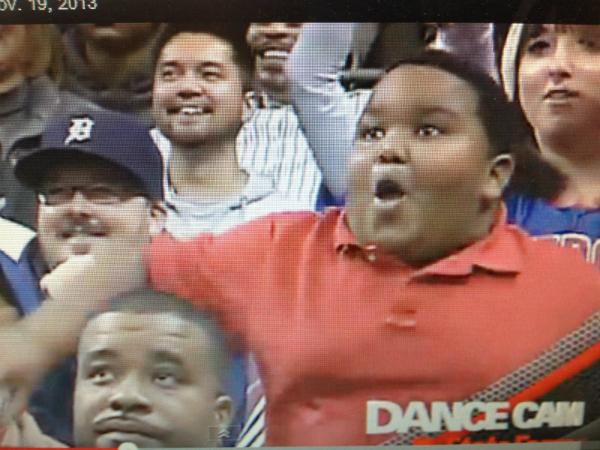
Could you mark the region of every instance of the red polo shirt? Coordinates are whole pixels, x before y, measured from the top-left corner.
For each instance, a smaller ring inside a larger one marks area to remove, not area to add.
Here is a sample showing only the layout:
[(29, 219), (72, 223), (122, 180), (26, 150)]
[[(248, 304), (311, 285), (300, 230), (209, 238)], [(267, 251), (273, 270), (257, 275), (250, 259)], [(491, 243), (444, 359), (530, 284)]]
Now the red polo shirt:
[(405, 406), (409, 401), (461, 401), (531, 360), (585, 320), (600, 308), (600, 276), (577, 252), (559, 248), (548, 242), (536, 242), (514, 226), (505, 225), (503, 214), (488, 237), (455, 254), (416, 271), (391, 256), (358, 245), (341, 210), (330, 210), (326, 214), (302, 213), (276, 214), (241, 226), (223, 235), (202, 235), (193, 241), (179, 242), (165, 236), (155, 239), (150, 250), (150, 275), (155, 288), (171, 292), (215, 311), (229, 329), (241, 334), (259, 362), (268, 400), (267, 417), (268, 445), (367, 445), (381, 443), (387, 436), (366, 434), (366, 405), (368, 400), (388, 400)]

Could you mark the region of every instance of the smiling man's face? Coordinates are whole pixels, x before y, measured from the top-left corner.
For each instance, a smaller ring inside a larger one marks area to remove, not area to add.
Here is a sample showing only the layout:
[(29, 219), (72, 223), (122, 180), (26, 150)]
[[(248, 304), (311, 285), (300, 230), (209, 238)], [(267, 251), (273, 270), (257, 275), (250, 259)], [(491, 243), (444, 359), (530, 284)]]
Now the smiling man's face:
[(258, 84), (269, 93), (275, 94), (287, 92), (288, 86), (288, 80), (285, 71), (287, 60), (300, 34), (302, 27), (302, 23), (252, 23), (249, 27), (247, 33), (247, 41), (255, 56), (255, 79)]
[(218, 445), (218, 430), (228, 426), (231, 412), (231, 399), (222, 393), (214, 361), (214, 344), (206, 332), (197, 325), (170, 313), (143, 314), (128, 312), (108, 312), (97, 317), (88, 324), (81, 337), (78, 354), (78, 367), (74, 402), (75, 438), (77, 446), (92, 447), (117, 447), (124, 442), (132, 442), (140, 447), (205, 447)]
[(241, 69), (235, 64), (232, 46), (221, 38), (205, 33), (180, 33), (172, 38), (162, 49), (155, 71), (153, 95), (153, 113), (158, 127), (174, 144), (184, 147), (191, 147), (225, 138), (234, 139), (241, 126), (244, 102), (243, 78)]
[(490, 183), (490, 147), (485, 130), (478, 113), (478, 96), (468, 83), (449, 73), (435, 67), (404, 65), (387, 74), (376, 87), (371, 101), (359, 124), (354, 154), (350, 162), (350, 180), (347, 212), (350, 226), (361, 244), (373, 244), (409, 263), (419, 264), (433, 261), (472, 241), (478, 226), (484, 187)]

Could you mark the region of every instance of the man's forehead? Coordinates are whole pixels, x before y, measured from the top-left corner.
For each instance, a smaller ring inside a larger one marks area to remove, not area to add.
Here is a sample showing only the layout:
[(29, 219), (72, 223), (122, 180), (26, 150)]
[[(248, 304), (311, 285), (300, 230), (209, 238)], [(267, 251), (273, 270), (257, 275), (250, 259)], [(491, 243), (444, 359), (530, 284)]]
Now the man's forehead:
[(193, 327), (191, 323), (175, 314), (167, 313), (142, 313), (122, 311), (110, 311), (101, 314), (91, 320), (85, 330), (89, 328), (99, 333), (109, 333), (115, 330), (140, 331), (153, 330), (161, 333), (187, 336)]
[(174, 314), (167, 313), (106, 312), (90, 320), (82, 334), (80, 350), (89, 350), (99, 343), (114, 343), (123, 342), (130, 339), (137, 340), (149, 347), (164, 347), (168, 348), (174, 345), (184, 347), (190, 345), (198, 346), (203, 344), (208, 345), (209, 341), (208, 337), (202, 329), (194, 324)]
[(167, 64), (184, 60), (190, 60), (199, 61), (207, 59), (223, 61), (232, 61), (233, 51), (230, 43), (219, 37), (210, 33), (196, 32), (183, 32), (174, 36), (166, 43), (161, 52), (159, 64)]

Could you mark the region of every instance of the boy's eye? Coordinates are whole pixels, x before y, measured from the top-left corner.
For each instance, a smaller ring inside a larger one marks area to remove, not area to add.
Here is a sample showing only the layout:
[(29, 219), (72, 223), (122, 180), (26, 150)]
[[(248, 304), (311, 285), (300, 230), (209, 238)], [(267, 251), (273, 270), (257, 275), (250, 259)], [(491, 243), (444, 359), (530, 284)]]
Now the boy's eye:
[(432, 125), (425, 125), (420, 127), (419, 127), (417, 131), (418, 136), (427, 137), (437, 136), (441, 134), (441, 132), (442, 132), (440, 128)]
[(385, 132), (382, 128), (376, 127), (371, 127), (373, 128), (368, 128), (361, 131), (361, 138), (368, 141), (375, 140), (379, 140), (385, 137)]

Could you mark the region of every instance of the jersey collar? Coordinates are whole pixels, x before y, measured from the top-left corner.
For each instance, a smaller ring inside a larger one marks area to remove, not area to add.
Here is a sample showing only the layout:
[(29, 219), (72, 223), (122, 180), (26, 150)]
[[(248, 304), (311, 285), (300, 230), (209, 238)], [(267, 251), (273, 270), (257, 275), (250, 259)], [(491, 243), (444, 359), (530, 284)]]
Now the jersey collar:
[[(412, 269), (411, 277), (444, 276), (467, 276), (479, 269), (498, 274), (515, 274), (521, 272), (523, 265), (523, 249), (520, 242), (525, 236), (514, 226), (506, 224), (506, 208), (502, 204), (494, 225), (489, 235), (483, 239), (438, 261), (418, 269)], [(345, 211), (340, 210), (334, 234), (335, 251), (341, 254), (351, 256), (359, 255), (367, 261), (374, 261), (378, 259), (372, 255), (378, 251), (374, 245), (364, 246), (358, 243), (355, 236), (349, 228)], [(400, 265), (405, 265), (400, 261), (395, 261)]]

